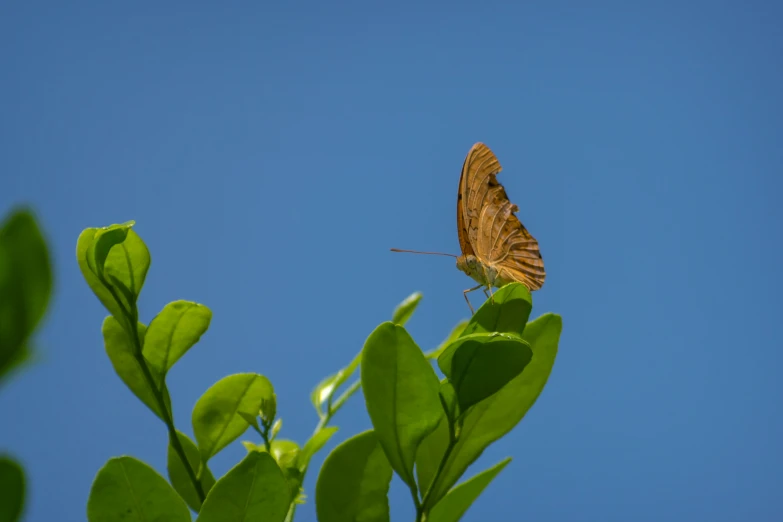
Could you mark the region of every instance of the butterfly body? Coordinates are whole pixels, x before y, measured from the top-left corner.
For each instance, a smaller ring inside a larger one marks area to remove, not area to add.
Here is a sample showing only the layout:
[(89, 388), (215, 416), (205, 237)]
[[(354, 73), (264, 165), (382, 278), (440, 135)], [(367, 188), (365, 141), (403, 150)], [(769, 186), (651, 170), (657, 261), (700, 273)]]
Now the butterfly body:
[(472, 278), (483, 287), (495, 287), (499, 288), (508, 283), (513, 281), (500, 276), (499, 270), (495, 266), (482, 263), (475, 255), (464, 255), (457, 258), (457, 268)]

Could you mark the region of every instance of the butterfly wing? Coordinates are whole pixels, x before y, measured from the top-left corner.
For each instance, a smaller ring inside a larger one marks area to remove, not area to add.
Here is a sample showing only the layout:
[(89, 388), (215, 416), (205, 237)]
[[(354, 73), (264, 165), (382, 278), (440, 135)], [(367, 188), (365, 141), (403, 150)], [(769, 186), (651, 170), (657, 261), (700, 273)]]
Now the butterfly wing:
[(546, 275), (538, 243), (515, 215), (519, 208), (509, 201), (502, 186), (498, 183), (493, 191), (493, 200), (482, 209), (480, 223), (480, 234), (477, 249), (479, 259), (497, 268), (501, 279), (507, 281), (517, 281), (523, 283), (532, 291), (540, 289), (544, 283)]
[(476, 255), (476, 244), (479, 233), (479, 222), (481, 209), (487, 199), (488, 193), (487, 180), (497, 174), (502, 169), (496, 157), (488, 147), (481, 143), (475, 143), (468, 153), (464, 162), (459, 185), (457, 211), (458, 236), (463, 255)]
[(519, 208), (510, 202), (503, 186), (497, 181), (496, 176), (501, 170), (500, 162), (485, 144), (477, 143), (471, 149), (466, 160), (460, 185), (462, 193), (463, 211), (463, 223), (457, 222), (460, 229), (464, 229), (469, 244), (480, 262), (497, 267), (501, 279), (508, 281), (517, 281), (524, 284), (531, 290), (539, 290), (542, 286), (546, 276), (538, 243), (519, 220), (515, 214)]

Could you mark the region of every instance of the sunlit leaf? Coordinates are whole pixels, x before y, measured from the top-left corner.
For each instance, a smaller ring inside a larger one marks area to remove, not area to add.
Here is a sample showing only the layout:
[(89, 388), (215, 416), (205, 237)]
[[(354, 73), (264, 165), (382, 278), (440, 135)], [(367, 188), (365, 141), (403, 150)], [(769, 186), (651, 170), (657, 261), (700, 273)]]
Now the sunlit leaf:
[(250, 451), (242, 461), (215, 483), (201, 509), (197, 522), (245, 522), (249, 521), (282, 522), (288, 511), (290, 499), (289, 485), (275, 460), (267, 453)]
[[(170, 481), (175, 490), (186, 502), (190, 508), (197, 512), (201, 509), (202, 503), (184, 464), (175, 450), (173, 444), (169, 441), (167, 456), (167, 468)], [(203, 493), (207, 494), (216, 482), (210, 468), (201, 462), (198, 447), (187, 435), (177, 431), (178, 438), (184, 450), (191, 468), (199, 479)]]
[(150, 255), (146, 246), (139, 236), (131, 229), (133, 222), (101, 228), (89, 228), (84, 230), (77, 240), (77, 260), (84, 278), (92, 290), (109, 312), (125, 327), (130, 328), (126, 316), (140, 293), (150, 265)]
[(299, 470), (304, 471), (307, 467), (311, 458), (319, 451), (321, 450), (338, 429), (337, 427), (325, 427), (316, 433), (306, 442), (299, 455), (298, 460)]
[(205, 392), (195, 405), (192, 416), (193, 431), (198, 444), (202, 460), (206, 461), (243, 433), (249, 426), (248, 422), (240, 413), (255, 415), (260, 410), (262, 401), (271, 399), (274, 394), (273, 386), (265, 376), (252, 373), (229, 375), (216, 383)]
[(532, 309), (532, 298), (528, 289), (520, 283), (510, 283), (495, 292), (493, 298), (486, 301), (475, 313), (463, 331), (462, 336), (480, 333), (488, 333), (497, 332), (521, 335)]
[(327, 377), (321, 380), (311, 393), (311, 401), (320, 417), (324, 414), (323, 407), (333, 395), (337, 381), (340, 376), (338, 372)]
[(375, 429), (375, 433), (392, 467), (408, 485), (414, 486), (413, 468), (416, 450), (422, 439), (436, 428), (443, 414), (438, 395), (439, 383), (434, 371), (419, 348), (403, 327), (387, 322), (377, 327), (368, 338), (364, 346), (361, 367), (361, 378), (367, 409)]
[(241, 443), (245, 448), (248, 452), (253, 451), (257, 451), (266, 452), (265, 444), (263, 442), (259, 443), (254, 443), (250, 441), (241, 441)]
[(183, 355), (194, 345), (207, 330), (211, 321), (212, 313), (206, 306), (186, 301), (176, 301), (166, 305), (163, 309), (149, 324), (143, 349), (143, 354), (152, 367), (156, 369), (159, 374), (165, 374), (174, 364)]
[(105, 266), (110, 252), (113, 247), (120, 244), (125, 241), (130, 230), (134, 223), (128, 223), (120, 225), (113, 225), (103, 228), (96, 229), (91, 243), (87, 252), (87, 263), (91, 271), (103, 281), (106, 277), (106, 273)]
[(282, 418), (277, 418), (277, 419), (273, 424), (270, 430), (270, 434), (269, 435), (271, 439), (275, 439), (282, 427)]
[(281, 439), (270, 442), (271, 453), (281, 468), (297, 467), (297, 461), (300, 451), (300, 449), (297, 443), (293, 441), (284, 439)]
[(507, 458), (494, 466), (480, 473), (468, 480), (460, 484), (448, 492), (432, 509), (427, 518), (427, 522), (457, 522), (489, 484), (511, 460), (511, 458)]
[(351, 438), (336, 447), (326, 458), (319, 474), (316, 486), (316, 509), (318, 522), (345, 522), (350, 521), (373, 522), (389, 522), (389, 504), (387, 495), (392, 476), (392, 470), (384, 453), (372, 431), (367, 431)]
[(401, 326), (404, 326), (410, 318), (417, 307), (422, 298), (422, 294), (419, 292), (414, 292), (399, 304), (394, 310), (393, 315), (392, 322)]
[[(102, 331), (106, 352), (117, 374), (131, 391), (164, 422), (166, 418), (160, 408), (153, 385), (149, 380), (137, 357), (137, 347), (134, 339), (131, 339), (126, 331), (113, 316), (109, 316), (104, 320)], [(169, 412), (171, 412), (171, 404), (169, 394), (162, 377), (148, 367), (153, 383), (159, 383), (157, 388), (161, 393)], [(145, 339), (146, 326), (139, 322), (137, 326), (139, 344), (143, 344)]]
[(271, 453), (281, 469), (289, 485), (290, 493), (290, 500), (295, 499), (299, 494), (303, 475), (298, 466), (298, 460), (301, 451), (297, 443), (291, 440), (279, 439), (270, 442)]
[[(435, 485), (431, 499), (434, 504), (456, 483), (470, 464), (476, 460), (487, 446), (513, 429), (533, 405), (543, 389), (554, 365), (562, 323), (560, 316), (553, 314), (546, 314), (527, 324), (522, 337), (530, 346), (534, 356), (522, 373), (513, 379), (497, 393), (473, 406), (464, 416), (459, 440), (443, 468), (443, 472)], [(448, 442), (448, 433), (439, 429), (424, 441), (422, 447), (432, 454), (431, 459), (439, 458), (437, 454)]]
[(323, 379), (316, 387), (311, 394), (311, 400), (320, 416), (323, 415), (323, 407), (332, 397), (337, 389), (351, 377), (360, 364), (362, 354), (359, 352), (349, 364), (349, 365), (338, 372)]
[(516, 340), (522, 342), (521, 338), (514, 334), (492, 333), (479, 333), (460, 336), (447, 346), (442, 351), (437, 361), (439, 367), (446, 377), (452, 377), (452, 359), (457, 350), (462, 348), (462, 346), (467, 346), (469, 351), (476, 348), (479, 345), (492, 341), (494, 339)]
[(241, 411), (236, 413), (247, 422), (251, 426), (258, 432), (260, 432), (260, 427), (258, 421), (258, 414), (252, 414)]
[[(459, 345), (449, 363), (449, 380), (454, 386), (461, 411), (465, 411), (472, 406), (497, 392), (510, 381), (522, 372), (531, 359), (532, 353), (528, 344), (518, 338), (492, 334), (488, 335), (475, 335), (463, 338), (458, 341)], [(440, 365), (447, 352), (438, 361)], [(441, 365), (441, 370), (445, 372), (445, 365)]]
[(92, 485), (87, 506), (87, 517), (90, 522), (147, 522), (151, 521), (190, 522), (191, 518), (187, 505), (167, 481), (148, 465), (131, 457), (124, 456), (110, 459), (98, 473)]

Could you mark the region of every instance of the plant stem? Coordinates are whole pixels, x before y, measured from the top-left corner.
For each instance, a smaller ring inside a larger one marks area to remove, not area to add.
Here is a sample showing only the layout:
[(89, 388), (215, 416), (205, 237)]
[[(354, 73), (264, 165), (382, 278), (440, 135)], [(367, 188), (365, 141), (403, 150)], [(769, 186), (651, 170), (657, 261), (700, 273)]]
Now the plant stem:
[(270, 425), (263, 421), (263, 431), (260, 432), (265, 444), (266, 451), (271, 455), (271, 443), (269, 437)]
[[(361, 386), (361, 381), (356, 379), (332, 404), (331, 397), (328, 400), (326, 413), (320, 419), (313, 433), (315, 435), (325, 428), (333, 417), (342, 406)], [(292, 503), (284, 522), (293, 522), (297, 504)], [(304, 479), (309, 466), (302, 470), (301, 482), (304, 483)]]
[(409, 488), (415, 506), (416, 512), (416, 522), (420, 522), (424, 520), (424, 516), (423, 505), (419, 500), (418, 493), (415, 483), (413, 484), (409, 484)]
[[(455, 430), (453, 425), (450, 421), (449, 425), (450, 439), (445, 452), (439, 464), (435, 475), (429, 487), (422, 500), (422, 509), (429, 508), (428, 504), (441, 476), (450, 456), (456, 445), (458, 438), (455, 434)], [(417, 518), (417, 522), (421, 522), (425, 518)], [(426, 517), (426, 513), (422, 514)]]
[(357, 379), (337, 398), (332, 406), (329, 410), (327, 414), (325, 426), (326, 424), (351, 396), (359, 390), (361, 386), (361, 381)]
[(204, 501), (206, 496), (200, 483), (188, 459), (177, 434), (172, 415), (167, 406), (162, 392), (158, 387), (142, 353), (142, 344), (138, 332), (138, 310), (135, 303), (131, 303), (131, 310), (127, 310), (111, 285), (106, 285), (115, 300), (126, 318), (130, 322), (134, 351), (134, 356), (141, 368), (148, 385), (151, 389), (168, 431), (170, 442), (181, 461), (192, 483), (200, 501)]
[(296, 503), (292, 503), (292, 504), (284, 520), (284, 522), (292, 522), (293, 520), (296, 509)]

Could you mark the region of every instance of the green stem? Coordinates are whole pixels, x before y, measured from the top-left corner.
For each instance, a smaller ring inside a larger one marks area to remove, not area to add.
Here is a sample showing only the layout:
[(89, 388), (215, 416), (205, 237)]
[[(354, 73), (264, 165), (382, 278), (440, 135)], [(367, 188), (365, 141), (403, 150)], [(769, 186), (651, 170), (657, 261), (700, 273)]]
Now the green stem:
[(147, 365), (142, 352), (142, 344), (138, 332), (138, 310), (135, 303), (131, 303), (131, 311), (127, 310), (111, 285), (106, 285), (121, 310), (130, 324), (134, 346), (134, 356), (142, 370), (144, 377), (152, 392), (167, 428), (172, 446), (183, 464), (188, 475), (202, 504), (206, 497), (201, 484), (192, 468), (177, 434), (172, 415), (167, 406), (162, 392), (158, 387), (153, 376)]
[(292, 502), (292, 503), (287, 514), (285, 520), (284, 518), (284, 522), (291, 522), (293, 521), (297, 505), (296, 502)]
[(329, 420), (339, 410), (348, 399), (360, 389), (361, 385), (361, 381), (357, 379), (336, 399), (330, 413)]
[[(328, 400), (326, 413), (320, 418), (319, 422), (314, 431), (313, 435), (315, 435), (325, 428), (336, 413), (351, 396), (358, 391), (361, 386), (361, 381), (356, 379), (332, 404), (331, 397)], [(297, 504), (293, 502), (290, 507), (284, 522), (293, 522)], [(305, 476), (309, 466), (302, 470), (301, 482), (304, 483)]]
[(264, 421), (263, 426), (264, 430), (260, 432), (265, 444), (266, 451), (271, 455), (271, 443), (269, 437), (270, 425), (265, 422)]
[(416, 514), (416, 522), (423, 522), (425, 515), (423, 507), (423, 503), (419, 502), (418, 493), (415, 483), (413, 484), (409, 484), (409, 489), (415, 506)]
[[(430, 506), (428, 504), (449, 459), (451, 454), (456, 446), (458, 439), (453, 423), (449, 421), (449, 443), (443, 456), (439, 464), (435, 475), (429, 487), (422, 500), (422, 509), (427, 511)], [(425, 520), (426, 516), (426, 511), (417, 518), (417, 522), (421, 522)]]

